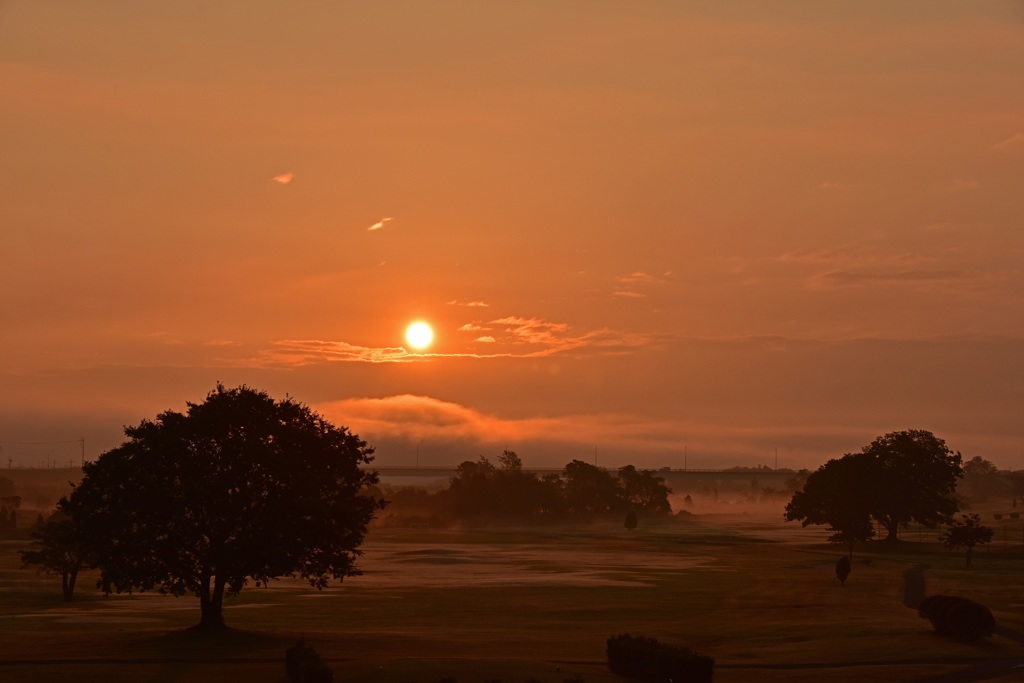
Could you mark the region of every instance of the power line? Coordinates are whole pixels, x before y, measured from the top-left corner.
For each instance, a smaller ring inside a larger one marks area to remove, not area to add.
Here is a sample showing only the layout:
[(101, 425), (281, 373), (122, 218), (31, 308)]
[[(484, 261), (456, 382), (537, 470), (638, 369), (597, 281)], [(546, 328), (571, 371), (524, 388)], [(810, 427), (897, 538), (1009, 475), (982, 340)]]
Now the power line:
[(83, 439), (72, 439), (74, 440), (54, 441), (35, 441), (31, 442), (15, 441), (8, 441), (0, 440), (0, 445), (55, 445), (75, 443), (81, 443)]

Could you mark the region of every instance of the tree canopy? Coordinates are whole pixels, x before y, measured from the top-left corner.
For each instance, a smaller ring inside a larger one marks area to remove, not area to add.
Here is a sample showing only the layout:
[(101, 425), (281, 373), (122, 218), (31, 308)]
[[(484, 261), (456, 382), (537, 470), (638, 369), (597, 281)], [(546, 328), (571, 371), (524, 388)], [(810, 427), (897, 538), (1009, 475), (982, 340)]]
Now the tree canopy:
[(61, 507), (82, 529), (93, 548), (104, 591), (156, 590), (174, 595), (195, 594), (201, 602), (201, 627), (223, 627), (222, 601), (225, 594), (235, 594), (251, 581), (262, 585), (281, 575), (301, 576), (318, 589), (359, 572), (354, 565), (369, 522), (383, 503), (364, 493), (365, 487), (377, 483), (377, 475), (360, 467), (371, 462), (373, 449), (345, 429), (334, 426), (307, 407), (290, 399), (276, 401), (265, 393), (244, 386), (228, 390), (219, 384), (202, 403), (188, 403), (186, 413), (168, 411), (125, 430), (127, 441), (84, 466), (84, 478)]
[(830, 461), (809, 475), (803, 489), (795, 493), (785, 512), (786, 520), (802, 520), (803, 524), (827, 524), (837, 532), (830, 540), (849, 543), (870, 538), (873, 533), (870, 521), (875, 519), (887, 532), (886, 540), (897, 540), (899, 526), (915, 521), (930, 528), (949, 520), (958, 509), (954, 494), (958, 479), (963, 475), (961, 454), (951, 452), (943, 440), (924, 430), (910, 430), (889, 433), (876, 439), (857, 454), (847, 454), (842, 458)]

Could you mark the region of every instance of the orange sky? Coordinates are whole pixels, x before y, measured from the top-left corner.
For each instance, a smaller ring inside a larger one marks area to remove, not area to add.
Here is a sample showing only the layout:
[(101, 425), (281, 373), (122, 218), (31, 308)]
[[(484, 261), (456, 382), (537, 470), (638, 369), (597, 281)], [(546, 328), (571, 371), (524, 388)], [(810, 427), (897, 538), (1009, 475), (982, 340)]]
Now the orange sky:
[[(121, 426), (201, 398), (218, 382), (246, 384), (304, 401), (378, 446), (378, 463), (448, 463), (514, 448), (530, 466), (594, 458), (604, 465), (681, 466), (685, 446), (690, 467), (773, 464), (813, 468), (894, 429), (929, 428), (956, 449), (1017, 469), (1024, 461), (1024, 2), (900, 2), (485, 2), (153, 2), (0, 0), (0, 445), (3, 457), (28, 464), (43, 451), (14, 442), (87, 438), (87, 458), (121, 442)], [(433, 323), (436, 343), (422, 356), (403, 351), (405, 325), (417, 318)]]

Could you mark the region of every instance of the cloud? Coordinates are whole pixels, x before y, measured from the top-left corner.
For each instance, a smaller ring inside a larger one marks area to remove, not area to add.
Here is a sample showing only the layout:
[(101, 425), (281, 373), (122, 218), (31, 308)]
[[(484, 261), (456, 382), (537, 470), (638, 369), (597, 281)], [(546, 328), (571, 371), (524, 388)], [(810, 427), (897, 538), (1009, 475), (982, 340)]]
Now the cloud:
[[(796, 450), (811, 452), (810, 458), (820, 458), (822, 445), (837, 440), (854, 444), (863, 441), (865, 431), (857, 427), (817, 424), (810, 427), (779, 426), (775, 424), (753, 425), (746, 427), (673, 418), (658, 418), (626, 413), (600, 413), (551, 416), (504, 417), (429, 396), (404, 394), (377, 398), (353, 398), (316, 404), (313, 408), (332, 422), (343, 425), (371, 443), (385, 440), (410, 444), (428, 444), (447, 453), (459, 450), (445, 447), (450, 444), (471, 442), (476, 450), (492, 448), (496, 450), (514, 443), (516, 448), (562, 453), (585, 450), (588, 460), (595, 446), (599, 447), (604, 466), (621, 466), (641, 455), (660, 464), (681, 467), (684, 443), (689, 449), (691, 466), (720, 466), (721, 461), (737, 465), (737, 453), (764, 453), (768, 443), (787, 443), (785, 455), (792, 456)], [(520, 451), (529, 466), (563, 464), (573, 456), (563, 454), (561, 463), (530, 461), (531, 450)], [(451, 464), (461, 456), (455, 455)]]
[(478, 300), (466, 302), (461, 302), (457, 300), (451, 300), (447, 302), (447, 305), (455, 306), (476, 307), (483, 307), (485, 308), (491, 306), (488, 303)]
[(362, 362), (373, 363), (406, 362), (421, 359), (421, 354), (413, 354), (401, 347), (386, 347), (382, 348), (364, 347), (337, 341), (311, 340), (282, 340), (274, 342), (255, 359), (257, 365), (281, 365), (295, 367), (308, 365), (321, 362)]
[(817, 185), (818, 189), (825, 190), (843, 191), (844, 190), (850, 189), (851, 185), (837, 181), (822, 181)]
[(344, 424), (362, 436), (381, 435), (413, 441), (442, 441), (469, 440), (494, 444), (505, 444), (530, 440), (599, 442), (609, 447), (628, 444), (633, 447), (645, 440), (653, 448), (679, 442), (680, 423), (676, 421), (658, 421), (627, 415), (575, 415), (556, 417), (503, 418), (487, 414), (463, 405), (431, 397), (405, 394), (380, 398), (355, 398), (319, 404), (313, 407), (332, 421)]
[(385, 217), (380, 220), (367, 228), (368, 231), (375, 231), (379, 230), (385, 226), (385, 224), (394, 219), (391, 217)]
[(775, 258), (776, 262), (816, 265), (840, 266), (850, 268), (889, 266), (905, 267), (909, 264), (931, 261), (929, 257), (914, 251), (892, 251), (881, 249), (876, 244), (858, 243), (823, 249), (798, 249), (781, 255)]
[(618, 276), (616, 279), (618, 282), (630, 284), (639, 283), (651, 283), (655, 281), (655, 278), (650, 274), (643, 272), (635, 272), (630, 274)]
[(576, 335), (570, 333), (570, 325), (533, 318), (514, 317), (503, 318), (480, 325), (468, 323), (457, 329), (466, 332), (492, 331), (495, 327), (503, 328), (503, 335), (488, 334), (477, 337), (474, 341), (498, 345), (494, 352), (486, 354), (476, 353), (470, 348), (463, 352), (443, 353), (411, 352), (402, 347), (365, 347), (341, 341), (292, 339), (274, 341), (244, 364), (257, 367), (299, 367), (322, 363), (346, 362), (383, 363), (420, 362), (443, 358), (537, 358), (575, 350), (616, 354), (665, 341), (657, 335), (629, 334), (605, 328)]
[(551, 322), (536, 318), (527, 318), (511, 316), (492, 321), (488, 324), (505, 328), (506, 340), (514, 347), (524, 345), (535, 348), (524, 353), (513, 353), (514, 356), (531, 357), (542, 357), (570, 351), (589, 349), (606, 353), (618, 353), (657, 343), (658, 339), (656, 335), (634, 334), (626, 333), (606, 328), (575, 335), (570, 333), (571, 328), (568, 324)]
[(274, 176), (271, 180), (277, 183), (286, 185), (291, 183), (294, 179), (294, 175), (291, 171)]
[(640, 292), (624, 290), (618, 290), (613, 292), (613, 297), (618, 298), (645, 298), (647, 295)]
[(837, 270), (820, 273), (812, 277), (810, 281), (812, 285), (829, 287), (838, 286), (863, 286), (926, 283), (957, 281), (962, 280), (965, 275), (962, 271), (952, 270), (914, 270), (892, 271), (848, 270)]
[(1001, 149), (1021, 144), (1024, 144), (1024, 133), (1017, 132), (1005, 139), (992, 145), (992, 149)]

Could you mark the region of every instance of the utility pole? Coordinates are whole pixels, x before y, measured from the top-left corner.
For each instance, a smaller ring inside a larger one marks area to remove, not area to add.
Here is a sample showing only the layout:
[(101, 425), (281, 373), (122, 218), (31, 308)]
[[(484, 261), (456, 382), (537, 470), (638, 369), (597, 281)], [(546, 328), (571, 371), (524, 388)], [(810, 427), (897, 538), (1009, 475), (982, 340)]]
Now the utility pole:
[(80, 440), (81, 450), (81, 466), (84, 467), (85, 451), (85, 441), (84, 437)]
[(778, 447), (776, 444), (775, 449), (775, 465), (774, 469), (778, 471)]

